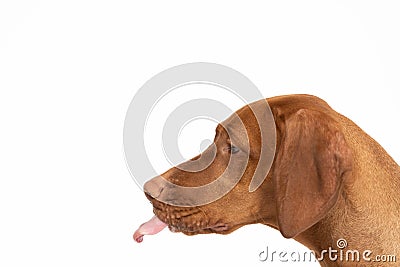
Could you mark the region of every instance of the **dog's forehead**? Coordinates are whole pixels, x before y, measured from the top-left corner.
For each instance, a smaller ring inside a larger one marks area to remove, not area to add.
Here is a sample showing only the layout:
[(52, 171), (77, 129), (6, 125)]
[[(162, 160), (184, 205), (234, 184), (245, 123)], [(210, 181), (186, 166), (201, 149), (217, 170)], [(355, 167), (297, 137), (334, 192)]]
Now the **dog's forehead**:
[(262, 99), (244, 106), (240, 109), (235, 112), (229, 117), (224, 121), (220, 124), (226, 128), (234, 128), (241, 127), (241, 125), (247, 126), (247, 124), (257, 122), (261, 122), (264, 117), (266, 112), (268, 109), (268, 102), (264, 99)]

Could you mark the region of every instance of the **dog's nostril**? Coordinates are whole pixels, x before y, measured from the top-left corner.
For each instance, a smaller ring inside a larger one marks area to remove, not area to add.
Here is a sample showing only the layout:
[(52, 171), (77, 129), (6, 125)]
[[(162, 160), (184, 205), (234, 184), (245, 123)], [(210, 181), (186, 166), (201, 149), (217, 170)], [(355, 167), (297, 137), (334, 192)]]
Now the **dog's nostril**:
[(151, 204), (153, 202), (154, 198), (149, 194), (145, 192), (144, 193), (146, 197), (150, 202)]
[(144, 191), (145, 193), (153, 198), (155, 198), (159, 197), (164, 189), (163, 183), (162, 182), (159, 176), (152, 179), (144, 184)]

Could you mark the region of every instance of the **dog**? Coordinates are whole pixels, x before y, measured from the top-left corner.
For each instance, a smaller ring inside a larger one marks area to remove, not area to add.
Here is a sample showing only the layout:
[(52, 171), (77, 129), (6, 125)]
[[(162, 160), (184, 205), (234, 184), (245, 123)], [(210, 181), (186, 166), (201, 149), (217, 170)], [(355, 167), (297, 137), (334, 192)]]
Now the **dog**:
[[(148, 222), (141, 225), (134, 235), (135, 240), (141, 242), (144, 234), (155, 234), (167, 226), (170, 230), (188, 235), (212, 233), (228, 234), (245, 225), (259, 223), (269, 226), (279, 231), (286, 238), (293, 238), (313, 251), (320, 261), (321, 266), (381, 266), (396, 265), (396, 262), (379, 262), (375, 255), (397, 255), (400, 251), (400, 167), (379, 144), (349, 119), (333, 110), (326, 102), (314, 96), (306, 95), (287, 95), (257, 101), (238, 110), (233, 116), (217, 126), (214, 143), (200, 155), (182, 164), (198, 166), (211, 159), (211, 163), (197, 172), (191, 172), (177, 166), (150, 180), (144, 186), (145, 195), (152, 203), (155, 216)], [(175, 206), (159, 199), (185, 199), (189, 202), (200, 196), (179, 194), (179, 190), (170, 190), (172, 184), (183, 187), (195, 187), (210, 183), (222, 175), (228, 167), (231, 174), (243, 169), (239, 179), (228, 193), (217, 199), (204, 204), (188, 206)], [(276, 145), (270, 169), (257, 189), (250, 192), (249, 187), (259, 162), (262, 149), (260, 140), (262, 131), (253, 110), (267, 102), (269, 106), (275, 123)], [(347, 249), (370, 252), (367, 258), (352, 261), (336, 260), (324, 256), (324, 251), (330, 247), (338, 249), (337, 240), (345, 238), (348, 244)], [(235, 165), (228, 164), (231, 159), (235, 159)], [(243, 139), (247, 139), (247, 147), (242, 144)], [(240, 157), (248, 159), (240, 161)]]

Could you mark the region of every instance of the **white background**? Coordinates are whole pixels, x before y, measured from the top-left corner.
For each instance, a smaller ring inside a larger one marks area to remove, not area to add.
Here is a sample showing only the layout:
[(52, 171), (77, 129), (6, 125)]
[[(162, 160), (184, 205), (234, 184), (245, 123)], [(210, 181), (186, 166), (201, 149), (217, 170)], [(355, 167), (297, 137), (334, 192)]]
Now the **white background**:
[[(382, 145), (396, 161), (400, 162), (399, 137), (400, 43), (400, 4), (395, 1), (167, 1), (13, 1), (1, 0), (0, 6), (0, 266), (157, 266), (203, 266), (207, 264), (223, 266), (289, 266), (289, 263), (263, 263), (258, 260), (258, 253), (268, 245), (270, 249), (294, 251), (305, 248), (291, 240), (286, 240), (278, 232), (261, 225), (247, 226), (228, 236), (211, 235), (190, 237), (165, 231), (155, 236), (146, 236), (142, 244), (134, 243), (131, 236), (134, 230), (152, 215), (151, 206), (130, 176), (125, 164), (122, 146), (122, 132), (125, 112), (137, 89), (152, 76), (165, 69), (180, 64), (199, 61), (215, 62), (232, 67), (249, 77), (267, 97), (293, 93), (306, 93), (318, 95), (340, 112), (351, 118)], [(199, 148), (196, 140), (186, 145)], [(312, 266), (306, 263), (295, 266)]]

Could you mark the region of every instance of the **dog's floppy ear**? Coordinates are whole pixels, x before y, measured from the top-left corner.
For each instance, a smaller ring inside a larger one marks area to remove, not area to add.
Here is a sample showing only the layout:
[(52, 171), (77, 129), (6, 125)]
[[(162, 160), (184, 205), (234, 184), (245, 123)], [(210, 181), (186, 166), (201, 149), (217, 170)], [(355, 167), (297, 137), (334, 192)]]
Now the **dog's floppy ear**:
[(276, 160), (274, 171), (275, 189), (277, 200), (277, 216), (279, 229), (284, 237), (291, 238), (306, 230), (323, 218), (336, 203), (344, 176), (351, 171), (352, 163), (352, 155), (337, 122), (328, 115), (318, 111), (302, 109), (288, 117), (282, 130), (281, 143)]

